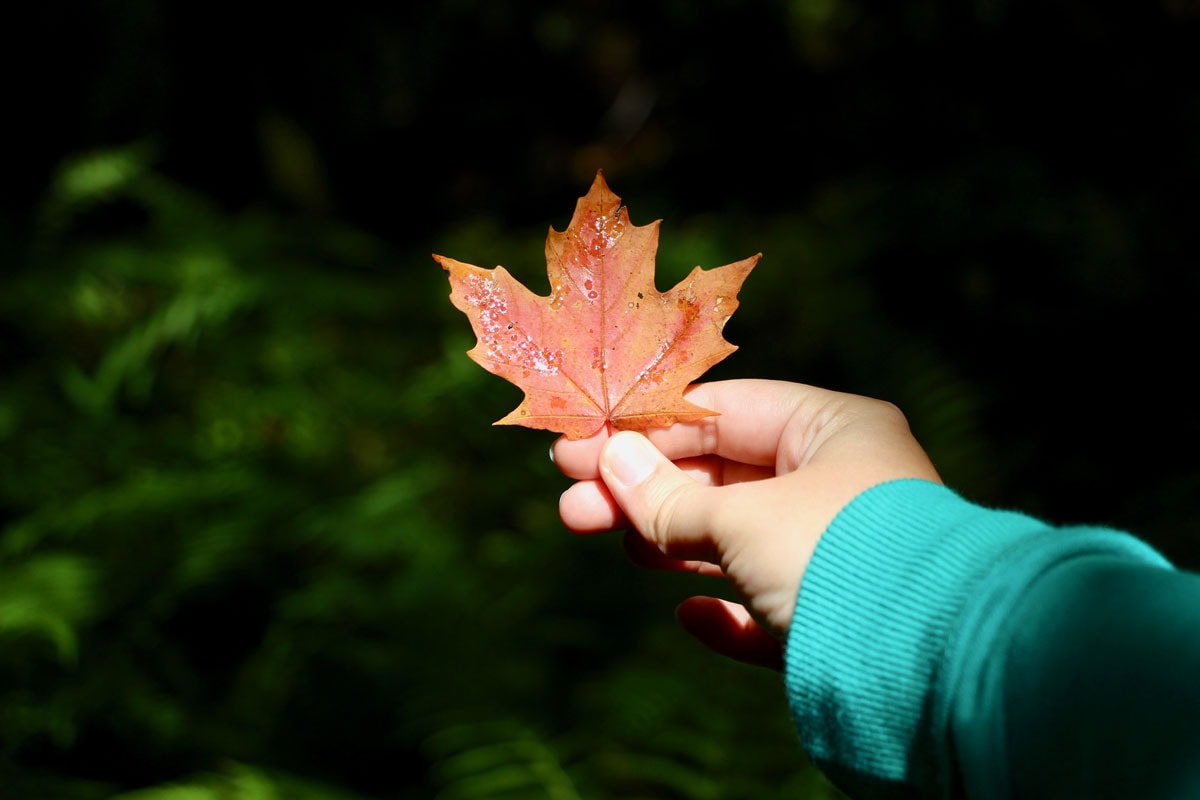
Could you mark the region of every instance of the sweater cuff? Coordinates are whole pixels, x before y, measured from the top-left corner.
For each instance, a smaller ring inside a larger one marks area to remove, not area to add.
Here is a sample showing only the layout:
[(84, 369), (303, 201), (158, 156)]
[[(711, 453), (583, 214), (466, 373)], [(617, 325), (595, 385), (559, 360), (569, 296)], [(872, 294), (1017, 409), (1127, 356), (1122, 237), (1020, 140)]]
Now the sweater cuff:
[[(837, 785), (873, 796), (934, 796), (947, 790), (943, 759), (946, 731), (934, 732), (935, 685), (953, 639), (971, 632), (956, 629), (969, 599), (982, 590), (981, 582), (1013, 553), (1039, 549), (1045, 540), (1066, 545), (1061, 533), (1076, 552), (1088, 552), (1088, 542), (1021, 513), (986, 509), (972, 504), (942, 485), (913, 478), (881, 484), (863, 493), (840, 512), (823, 535), (802, 580), (786, 648), (785, 675), (791, 711), (807, 753)], [(1100, 539), (1119, 535), (1108, 531)]]

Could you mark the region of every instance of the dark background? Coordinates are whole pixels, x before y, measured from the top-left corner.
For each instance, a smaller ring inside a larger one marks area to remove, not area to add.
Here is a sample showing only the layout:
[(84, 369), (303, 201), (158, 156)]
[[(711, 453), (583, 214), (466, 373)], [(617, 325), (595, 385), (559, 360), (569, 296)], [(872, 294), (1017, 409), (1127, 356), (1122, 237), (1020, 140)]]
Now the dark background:
[(1141, 534), (1186, 568), (1200, 567), (1200, 425), (1193, 410), (1200, 170), (1200, 6), (1188, 0), (1106, 6), (1072, 2), (743, 2), (278, 4), (273, 3), (42, 3), (8, 28), (0, 299), (0, 797), (260, 798), (834, 796), (797, 747), (777, 677), (709, 655), (674, 627), (671, 608), (682, 597), (723, 587), (633, 569), (612, 537), (571, 538), (557, 521), (556, 499), (567, 483), (544, 457), (552, 434), (489, 425), (515, 405), (521, 392), (467, 360), (471, 333), (431, 252), (489, 267), (501, 263), (541, 294), (547, 290), (542, 245), (548, 227), (562, 229), (599, 168), (639, 225), (661, 218), (660, 290), (689, 271), (763, 254), (724, 333), (740, 349), (705, 377), (776, 377), (882, 397), (901, 405), (947, 481), (970, 498), (1066, 522), (1113, 524)]

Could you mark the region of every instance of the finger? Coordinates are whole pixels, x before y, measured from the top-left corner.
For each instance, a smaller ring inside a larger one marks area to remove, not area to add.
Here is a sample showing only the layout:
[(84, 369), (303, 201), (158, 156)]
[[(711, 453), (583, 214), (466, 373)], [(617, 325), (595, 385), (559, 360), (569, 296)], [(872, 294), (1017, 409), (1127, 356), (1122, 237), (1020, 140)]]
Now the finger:
[[(628, 521), (603, 482), (599, 480), (581, 480), (564, 491), (559, 500), (559, 511), (562, 522), (571, 531), (582, 534), (612, 531), (629, 525)], [(677, 465), (683, 473), (700, 485), (710, 486), (725, 483), (742, 482), (771, 477), (773, 471), (765, 468), (739, 464), (729, 464), (712, 457), (683, 460)]]
[[(686, 399), (716, 413), (697, 421), (648, 430), (646, 435), (670, 459), (713, 454), (735, 462), (772, 467), (776, 464), (779, 441), (788, 425), (816, 425), (830, 404), (852, 396), (793, 382), (753, 379), (742, 379), (695, 384), (683, 392)], [(606, 427), (587, 439), (572, 441), (562, 437), (553, 444), (550, 455), (565, 475), (578, 479), (597, 478), (596, 459), (609, 434)]]
[(577, 482), (564, 491), (559, 500), (559, 508), (560, 518), (566, 528), (577, 534), (588, 534), (612, 531), (629, 526), (628, 522), (605, 485), (600, 480), (586, 480)]
[(690, 598), (677, 606), (676, 615), (682, 627), (711, 650), (744, 663), (782, 671), (783, 659), (782, 643), (757, 623), (743, 606), (717, 598), (700, 596)]
[(675, 572), (687, 572), (709, 577), (724, 577), (723, 571), (719, 565), (700, 560), (682, 560), (669, 557), (635, 531), (629, 531), (623, 538), (622, 542), (626, 553), (632, 562), (644, 568)]
[(703, 486), (719, 486), (759, 480), (774, 477), (775, 471), (773, 467), (759, 466), (734, 462), (715, 456), (701, 456), (697, 457), (677, 459), (675, 463), (684, 474)]
[(599, 455), (604, 443), (610, 436), (606, 426), (590, 437), (578, 440), (570, 440), (563, 436), (556, 440), (550, 447), (550, 458), (566, 476), (578, 480), (596, 479), (598, 475), (597, 467)]
[(714, 531), (722, 520), (740, 511), (739, 503), (722, 503), (716, 494), (735, 487), (710, 487), (693, 480), (656, 450), (644, 436), (624, 430), (611, 437), (601, 453), (600, 466), (601, 476), (612, 496), (634, 528), (666, 555), (678, 559), (707, 561), (720, 564), (720, 556)]
[(774, 466), (777, 462), (780, 440), (789, 425), (809, 426), (819, 423), (823, 409), (845, 395), (806, 385), (783, 381), (745, 379), (694, 384), (683, 395), (691, 402), (714, 411), (717, 415), (703, 418), (695, 422), (647, 431), (647, 436), (671, 460), (695, 455), (715, 454), (732, 461), (763, 466)]
[[(628, 526), (628, 522), (603, 484), (598, 481), (581, 481), (568, 488), (560, 499), (560, 517), (567, 528), (576, 534), (590, 534), (613, 531)], [(624, 548), (631, 561), (642, 567), (664, 571), (689, 572), (707, 576), (722, 577), (723, 573), (719, 565), (697, 560), (685, 561), (668, 557), (636, 532), (628, 532), (623, 539)]]

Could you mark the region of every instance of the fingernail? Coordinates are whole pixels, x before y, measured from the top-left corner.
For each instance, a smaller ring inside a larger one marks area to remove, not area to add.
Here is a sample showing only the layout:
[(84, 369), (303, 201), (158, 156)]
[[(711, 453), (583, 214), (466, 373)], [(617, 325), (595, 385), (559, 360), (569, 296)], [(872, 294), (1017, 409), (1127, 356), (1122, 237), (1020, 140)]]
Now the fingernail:
[(631, 433), (616, 433), (605, 448), (605, 464), (617, 481), (626, 486), (633, 486), (642, 482), (652, 474), (660, 457), (658, 452), (642, 435)]
[(556, 463), (555, 458), (553, 445), (551, 445), (549, 449), (549, 458), (552, 463)]

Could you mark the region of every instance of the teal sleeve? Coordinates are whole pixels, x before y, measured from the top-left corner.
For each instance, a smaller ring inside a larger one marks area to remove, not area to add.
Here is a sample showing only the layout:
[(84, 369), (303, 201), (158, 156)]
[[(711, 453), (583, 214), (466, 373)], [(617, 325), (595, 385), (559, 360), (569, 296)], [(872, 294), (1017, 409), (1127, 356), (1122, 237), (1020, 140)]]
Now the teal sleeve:
[[(956, 741), (975, 743), (974, 751), (962, 753), (965, 774), (985, 777), (993, 753), (1004, 753), (1012, 766), (1010, 784), (1005, 795), (987, 789), (996, 783), (971, 786), (970, 797), (1200, 798), (1200, 574), (1168, 571), (1118, 558), (1087, 558), (1065, 564), (1037, 582), (1015, 606), (1010, 621), (999, 629), (995, 679), (984, 673), (975, 682), (995, 685), (994, 709), (983, 715), (956, 713), (950, 718)], [(988, 715), (1004, 723), (988, 729), (979, 723)]]
[[(1200, 684), (1200, 579), (1175, 570), (1148, 545), (1125, 533), (1102, 528), (1055, 528), (1021, 513), (982, 508), (937, 484), (909, 479), (876, 486), (847, 505), (824, 534), (802, 581), (785, 654), (785, 685), (800, 738), (810, 756), (850, 797), (1101, 797), (1119, 781), (1136, 781), (1138, 797), (1172, 797), (1200, 761), (1196, 689)], [(1162, 702), (1167, 691), (1182, 694), (1188, 702)], [(1161, 784), (1168, 794), (1142, 793)], [(1108, 757), (1122, 747), (1127, 759)]]

